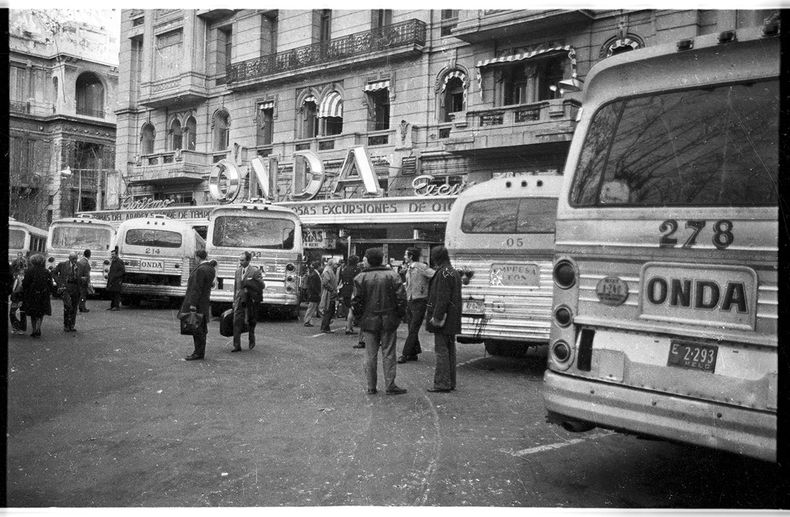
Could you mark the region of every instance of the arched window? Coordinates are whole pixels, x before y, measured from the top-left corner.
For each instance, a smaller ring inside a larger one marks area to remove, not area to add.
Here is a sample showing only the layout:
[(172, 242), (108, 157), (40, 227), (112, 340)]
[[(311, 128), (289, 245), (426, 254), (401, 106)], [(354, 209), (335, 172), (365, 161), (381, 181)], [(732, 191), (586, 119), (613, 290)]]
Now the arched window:
[(317, 113), (317, 109), (315, 97), (309, 95), (303, 102), (300, 110), (302, 115), (300, 119), (301, 127), (299, 134), (299, 138), (312, 138), (318, 135)]
[(153, 154), (154, 150), (155, 129), (153, 125), (149, 123), (143, 125), (141, 132), (141, 154), (145, 155), (148, 154)]
[(333, 90), (324, 96), (318, 111), (318, 118), (322, 120), (321, 129), (321, 134), (325, 136), (341, 134), (343, 126), (343, 101), (340, 93)]
[(83, 115), (101, 118), (104, 118), (104, 89), (103, 85), (97, 76), (90, 72), (85, 72), (78, 77), (76, 84), (76, 111), (78, 115)]
[(213, 145), (212, 149), (214, 152), (227, 150), (229, 145), (229, 133), (230, 121), (229, 114), (223, 110), (217, 112), (214, 117), (213, 124)]
[(186, 150), (196, 150), (196, 121), (194, 117), (190, 116), (186, 122), (185, 134), (186, 132)]
[(462, 112), (466, 110), (466, 72), (457, 69), (449, 72), (440, 80), (441, 87), (437, 86), (439, 93), (438, 99), (439, 107), (439, 122), (448, 122), (454, 120), (453, 113)]
[(178, 150), (182, 149), (182, 145), (183, 139), (182, 128), (180, 123), (178, 119), (174, 119), (171, 125), (171, 150)]

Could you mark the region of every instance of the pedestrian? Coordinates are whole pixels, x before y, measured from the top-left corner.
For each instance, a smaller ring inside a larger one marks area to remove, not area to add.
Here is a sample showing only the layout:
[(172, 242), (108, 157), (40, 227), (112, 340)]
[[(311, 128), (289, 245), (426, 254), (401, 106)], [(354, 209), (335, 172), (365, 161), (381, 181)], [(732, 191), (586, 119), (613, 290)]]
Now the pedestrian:
[(63, 303), (63, 309), (64, 313), (63, 322), (65, 332), (75, 332), (76, 316), (80, 298), (80, 287), (83, 282), (82, 271), (77, 262), (77, 252), (70, 252), (67, 260), (60, 263), (53, 269), (53, 275), (58, 287), (58, 292), (61, 296)]
[(430, 282), (426, 315), (427, 320), (426, 329), (434, 334), (434, 347), (436, 363), (433, 387), (428, 388), (428, 392), (448, 392), (456, 389), (456, 358), (455, 335), (461, 331), (461, 277), (459, 272), (452, 267), (446, 247), (438, 246), (431, 251), (431, 260), (437, 270)]
[(90, 263), (91, 251), (90, 249), (85, 249), (82, 256), (78, 258), (78, 263), (81, 269), (81, 276), (87, 278), (87, 282), (80, 285), (80, 293), (79, 312), (87, 312), (91, 311), (87, 308), (86, 303), (90, 288), (90, 277), (91, 267)]
[(408, 326), (408, 333), (398, 363), (402, 364), (408, 361), (418, 361), (418, 356), (422, 351), (419, 339), (419, 332), (423, 322), (427, 305), (428, 287), (429, 280), (434, 276), (435, 271), (419, 260), (421, 252), (419, 248), (409, 246), (404, 255), (404, 266), (405, 286), (407, 301), (407, 314), (406, 319)]
[(23, 290), (23, 307), (31, 322), (31, 337), (41, 337), (41, 325), (44, 315), (52, 315), (50, 298), (55, 292), (55, 283), (51, 274), (45, 267), (45, 257), (40, 254), (35, 254), (30, 259), (30, 266), (25, 274), (22, 286)]
[[(347, 318), (347, 307), (344, 305), (341, 291), (343, 287), (342, 275), (347, 265), (346, 260), (341, 258), (337, 263), (336, 272), (338, 283), (337, 287), (338, 297), (335, 309), (335, 316), (339, 319), (343, 319)], [(351, 290), (353, 291), (353, 285)]]
[(106, 289), (111, 298), (111, 306), (106, 310), (116, 311), (120, 310), (121, 291), (125, 272), (125, 264), (119, 257), (117, 247), (111, 251), (110, 263), (107, 280)]
[(336, 272), (337, 265), (334, 259), (329, 259), (321, 275), (321, 286), (322, 290), (321, 299), (322, 315), (321, 332), (328, 333), (332, 332), (330, 325), (335, 313), (335, 307), (337, 296), (337, 290), (338, 280)]
[(308, 264), (308, 271), (305, 278), (305, 291), (308, 304), (304, 318), (304, 327), (313, 327), (312, 321), (312, 317), (316, 315), (318, 310), (318, 306), (321, 299), (321, 280), (317, 270), (320, 264), (317, 260)]
[(240, 254), (240, 265), (237, 269), (235, 275), (233, 306), (233, 352), (241, 351), (240, 338), (246, 320), (248, 327), (248, 346), (251, 351), (255, 346), (255, 328), (257, 321), (257, 309), (262, 300), (262, 293), (265, 286), (260, 269), (250, 264), (251, 258), (251, 252), (245, 251)]
[(12, 330), (12, 334), (24, 334), (27, 328), (27, 319), (23, 304), (23, 282), (27, 266), (27, 262), (20, 252), (17, 257), (11, 264), (9, 268), (11, 281), (10, 286), (10, 302), (9, 319)]
[(346, 266), (340, 271), (339, 278), (340, 283), (339, 292), (340, 299), (345, 312), (346, 321), (345, 330), (345, 334), (349, 335), (355, 333), (353, 329), (354, 325), (354, 317), (351, 308), (351, 300), (353, 293), (354, 283), (354, 279), (361, 271), (359, 264), (359, 258), (355, 255), (351, 255), (348, 259)]
[(196, 250), (195, 257), (199, 264), (191, 273), (189, 277), (185, 296), (180, 313), (194, 311), (203, 316), (200, 329), (193, 335), (194, 349), (193, 353), (185, 358), (185, 360), (204, 360), (207, 334), (207, 325), (210, 314), (210, 291), (215, 278), (215, 268), (207, 259), (207, 254), (204, 249)]
[[(358, 334), (358, 343), (352, 347), (358, 349), (365, 349), (365, 343), (363, 337), (363, 331), (361, 325)], [(366, 271), (370, 266), (367, 260), (367, 257), (363, 256), (362, 261), (360, 268), (360, 272)], [(353, 304), (353, 296), (356, 294), (355, 291), (352, 295), (352, 306), (351, 311), (357, 324), (359, 324), (359, 315), (354, 313)]]
[(406, 389), (399, 387), (395, 384), (396, 370), (396, 338), (397, 328), (400, 322), (399, 307), (405, 306), (405, 294), (400, 278), (394, 270), (383, 264), (383, 250), (379, 248), (370, 248), (364, 253), (370, 267), (355, 278), (355, 289), (352, 303), (354, 312), (358, 317), (366, 349), (366, 357), (365, 368), (368, 394), (377, 394), (377, 360), (380, 347), (382, 354), (382, 365), (385, 382), (385, 393), (391, 395), (407, 393)]

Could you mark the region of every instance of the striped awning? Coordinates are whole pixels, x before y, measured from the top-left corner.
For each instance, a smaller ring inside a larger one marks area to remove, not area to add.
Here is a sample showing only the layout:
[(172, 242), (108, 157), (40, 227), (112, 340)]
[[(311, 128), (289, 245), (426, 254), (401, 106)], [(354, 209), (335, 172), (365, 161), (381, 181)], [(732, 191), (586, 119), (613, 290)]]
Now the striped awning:
[(275, 101), (271, 100), (270, 101), (266, 101), (259, 104), (259, 109), (262, 110), (269, 109), (273, 109), (274, 107), (274, 102)]
[(553, 52), (560, 52), (564, 51), (568, 52), (568, 56), (571, 61), (572, 70), (576, 70), (576, 60), (575, 51), (572, 46), (568, 45), (554, 47), (541, 49), (528, 52), (520, 53), (478, 61), (476, 67), (480, 68), (491, 65), (506, 63), (516, 62)]
[(323, 98), (318, 110), (318, 118), (337, 117), (343, 117), (343, 103), (341, 95), (336, 91), (332, 91)]
[(449, 81), (454, 78), (458, 78), (461, 80), (464, 91), (466, 91), (467, 87), (467, 79), (466, 75), (463, 71), (459, 70), (454, 70), (446, 75), (442, 84), (441, 91), (444, 92), (446, 88)]
[(316, 100), (315, 96), (311, 95), (308, 95), (303, 101), (303, 103), (307, 103), (310, 102), (315, 103), (316, 101)]
[(368, 83), (363, 87), (363, 91), (366, 92), (376, 91), (384, 89), (390, 89), (390, 80), (380, 81), (376, 82)]

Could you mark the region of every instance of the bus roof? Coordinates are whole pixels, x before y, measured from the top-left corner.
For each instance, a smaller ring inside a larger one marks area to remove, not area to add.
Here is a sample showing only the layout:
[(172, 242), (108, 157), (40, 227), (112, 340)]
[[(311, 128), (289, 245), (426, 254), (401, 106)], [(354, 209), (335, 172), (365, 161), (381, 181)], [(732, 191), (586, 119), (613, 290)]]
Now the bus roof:
[(213, 209), (208, 218), (213, 220), (216, 214), (225, 213), (237, 212), (241, 211), (249, 214), (253, 214), (256, 212), (269, 212), (292, 216), (298, 220), (298, 215), (289, 207), (266, 203), (242, 203), (240, 204), (235, 204), (221, 205)]
[(154, 228), (165, 228), (177, 231), (182, 231), (188, 229), (193, 230), (193, 224), (188, 221), (180, 219), (173, 219), (159, 216), (161, 217), (145, 217), (128, 219), (120, 223), (117, 228), (118, 233), (131, 228), (151, 227)]
[(16, 227), (22, 228), (30, 232), (31, 234), (46, 237), (47, 231), (23, 222), (18, 221), (11, 217), (9, 217), (9, 228)]
[(84, 215), (79, 215), (81, 216), (70, 217), (58, 219), (52, 222), (51, 227), (56, 225), (63, 224), (77, 223), (78, 224), (91, 224), (93, 225), (107, 227), (114, 230), (114, 226), (108, 222), (100, 219), (96, 219), (92, 217)]
[(471, 186), (460, 194), (451, 209), (451, 213), (462, 209), (469, 202), (481, 199), (502, 198), (547, 197), (558, 197), (564, 180), (564, 176), (553, 174), (543, 174), (539, 175), (525, 175), (510, 177), (493, 178), (484, 182)]

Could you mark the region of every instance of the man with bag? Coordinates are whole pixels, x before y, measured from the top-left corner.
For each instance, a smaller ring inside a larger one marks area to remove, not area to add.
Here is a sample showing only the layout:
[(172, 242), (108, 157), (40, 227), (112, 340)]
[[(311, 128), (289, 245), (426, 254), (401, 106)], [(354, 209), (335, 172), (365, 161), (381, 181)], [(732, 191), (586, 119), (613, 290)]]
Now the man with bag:
[(368, 394), (377, 394), (377, 360), (379, 347), (382, 351), (382, 363), (385, 380), (385, 394), (396, 395), (407, 393), (406, 389), (398, 387), (395, 383), (396, 371), (396, 332), (405, 311), (405, 294), (400, 277), (393, 269), (383, 265), (383, 250), (379, 248), (369, 248), (365, 253), (369, 267), (354, 278), (355, 289), (352, 304), (353, 314), (357, 316), (362, 332), (366, 350), (366, 361), (365, 366)]
[(262, 300), (262, 292), (265, 286), (260, 269), (250, 264), (251, 258), (251, 252), (245, 251), (240, 254), (240, 267), (236, 270), (235, 275), (233, 306), (233, 352), (241, 351), (240, 336), (244, 331), (245, 323), (248, 328), (248, 342), (250, 351), (255, 347), (255, 328), (257, 321), (257, 309)]
[(426, 330), (434, 334), (434, 343), (436, 362), (434, 381), (433, 387), (426, 390), (430, 392), (450, 392), (456, 388), (456, 356), (455, 335), (461, 331), (461, 277), (459, 272), (452, 267), (447, 249), (443, 246), (438, 246), (431, 251), (431, 260), (436, 270), (430, 284), (426, 314)]
[(188, 361), (204, 359), (206, 345), (207, 323), (210, 316), (210, 292), (215, 276), (215, 268), (207, 259), (206, 250), (196, 250), (195, 257), (199, 264), (191, 273), (189, 277), (185, 297), (179, 315), (180, 319), (196, 320), (197, 328), (192, 330), (194, 346), (194, 352), (184, 359)]
[(90, 284), (90, 277), (91, 267), (90, 263), (91, 251), (90, 249), (85, 249), (82, 256), (78, 257), (78, 264), (81, 270), (81, 277), (87, 278), (87, 281), (80, 285), (80, 293), (79, 312), (91, 312), (86, 306), (86, 302), (88, 294), (91, 294), (92, 288)]
[(60, 263), (53, 269), (53, 277), (58, 287), (58, 292), (63, 300), (64, 316), (63, 323), (65, 332), (75, 332), (76, 315), (80, 299), (80, 288), (83, 283), (87, 283), (88, 279), (82, 276), (82, 270), (77, 262), (77, 252), (70, 252), (67, 260)]

